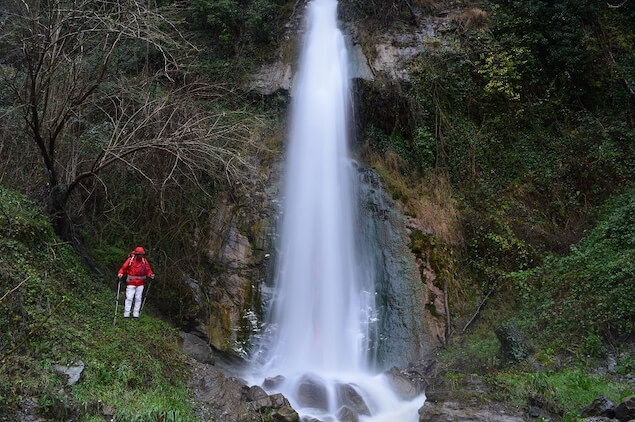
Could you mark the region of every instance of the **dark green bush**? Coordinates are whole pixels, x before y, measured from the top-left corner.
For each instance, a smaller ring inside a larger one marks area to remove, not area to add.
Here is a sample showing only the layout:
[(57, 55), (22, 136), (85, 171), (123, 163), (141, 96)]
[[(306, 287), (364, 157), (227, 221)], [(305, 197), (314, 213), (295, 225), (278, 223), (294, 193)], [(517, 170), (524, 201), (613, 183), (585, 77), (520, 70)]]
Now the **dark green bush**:
[(277, 30), (278, 20), (283, 14), (282, 9), (285, 3), (280, 0), (192, 0), (191, 5), (193, 24), (200, 29), (206, 29), (225, 49), (229, 49), (239, 43), (246, 41), (258, 44), (268, 43), (272, 40)]
[[(602, 355), (604, 342), (611, 344), (627, 339), (632, 333), (635, 316), (635, 189), (630, 190), (611, 199), (604, 205), (597, 224), (580, 243), (571, 248), (571, 252), (565, 256), (548, 258), (539, 268), (513, 275), (513, 279), (520, 290), (527, 313), (535, 319), (535, 328), (544, 341), (556, 342), (556, 346), (569, 348), (588, 355)], [(573, 345), (567, 342), (573, 340)]]

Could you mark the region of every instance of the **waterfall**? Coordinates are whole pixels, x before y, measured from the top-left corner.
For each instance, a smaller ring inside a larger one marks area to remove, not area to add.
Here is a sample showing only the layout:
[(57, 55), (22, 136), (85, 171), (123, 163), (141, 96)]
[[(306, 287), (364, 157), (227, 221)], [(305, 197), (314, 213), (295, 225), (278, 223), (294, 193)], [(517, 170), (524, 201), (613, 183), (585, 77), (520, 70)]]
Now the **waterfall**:
[(351, 104), (346, 45), (343, 35), (337, 25), (337, 0), (314, 0), (309, 4), (306, 33), (292, 105), (285, 179), (282, 218), (276, 265), (275, 286), (269, 316), (267, 339), (261, 347), (250, 377), (255, 382), (266, 377), (277, 377), (277, 382), (268, 384), (268, 389), (282, 392), (301, 415), (328, 420), (345, 419), (347, 412), (356, 414), (360, 420), (377, 421), (384, 420), (417, 421), (417, 409), (423, 404), (424, 396), (411, 401), (399, 400), (382, 374), (373, 374), (368, 357), (372, 341), (372, 322), (375, 315), (374, 280), (357, 247), (356, 226), (359, 222), (357, 210), (357, 174), (348, 150), (348, 121)]

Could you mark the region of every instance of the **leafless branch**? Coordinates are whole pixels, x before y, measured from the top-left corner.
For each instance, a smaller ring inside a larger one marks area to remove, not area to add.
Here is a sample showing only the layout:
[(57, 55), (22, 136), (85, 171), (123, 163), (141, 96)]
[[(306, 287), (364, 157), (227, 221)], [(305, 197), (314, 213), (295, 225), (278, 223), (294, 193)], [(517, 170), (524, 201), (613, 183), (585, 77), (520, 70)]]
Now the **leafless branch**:
[(486, 295), (479, 304), (476, 310), (476, 311), (472, 317), (464, 327), (462, 331), (464, 333), (465, 333), (467, 329), (474, 321), (480, 313), (481, 310), (490, 296), (495, 292), (495, 287), (494, 287), (490, 289)]
[(7, 292), (0, 298), (0, 302), (1, 302), (9, 295), (20, 288), (25, 282), (31, 278), (31, 276), (28, 276), (27, 278), (22, 281), (16, 286), (12, 289)]
[(610, 8), (614, 8), (615, 9), (620, 8), (626, 4), (628, 0), (624, 0), (623, 2), (617, 5), (613, 5), (607, 2), (607, 6)]

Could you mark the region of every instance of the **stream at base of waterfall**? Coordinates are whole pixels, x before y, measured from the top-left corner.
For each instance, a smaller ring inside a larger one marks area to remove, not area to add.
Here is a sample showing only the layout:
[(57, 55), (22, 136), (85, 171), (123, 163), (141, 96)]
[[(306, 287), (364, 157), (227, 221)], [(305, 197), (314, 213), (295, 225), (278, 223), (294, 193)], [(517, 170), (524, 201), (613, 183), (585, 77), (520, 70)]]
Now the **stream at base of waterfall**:
[(387, 376), (371, 369), (376, 366), (371, 353), (380, 337), (377, 332), (374, 277), (361, 252), (357, 235), (357, 174), (348, 150), (349, 121), (351, 101), (346, 44), (337, 22), (337, 0), (312, 0), (308, 7), (306, 30), (292, 102), (288, 150), (285, 173), (283, 204), (277, 249), (274, 284), (264, 338), (254, 354), (247, 378), (250, 383), (262, 385), (268, 392), (281, 392), (305, 420), (336, 421), (418, 421), (418, 409), (425, 402), (425, 396), (400, 398)]

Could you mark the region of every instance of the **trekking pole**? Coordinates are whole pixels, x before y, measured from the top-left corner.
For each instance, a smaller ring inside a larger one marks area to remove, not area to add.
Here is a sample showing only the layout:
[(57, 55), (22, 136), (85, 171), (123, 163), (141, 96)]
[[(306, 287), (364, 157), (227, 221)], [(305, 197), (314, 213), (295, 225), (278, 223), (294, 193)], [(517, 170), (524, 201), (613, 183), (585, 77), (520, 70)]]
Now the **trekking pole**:
[(113, 321), (113, 325), (114, 327), (116, 323), (116, 319), (118, 311), (118, 306), (120, 293), (121, 279), (118, 279), (118, 284), (116, 300), (116, 305), (114, 317)]
[(147, 290), (146, 288), (145, 293), (143, 299), (142, 304), (140, 308), (140, 312), (143, 309), (146, 302), (150, 287), (151, 284), (153, 284), (149, 281), (148, 280)]

